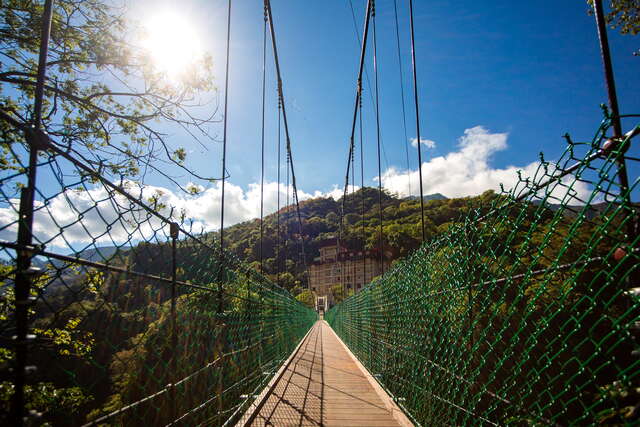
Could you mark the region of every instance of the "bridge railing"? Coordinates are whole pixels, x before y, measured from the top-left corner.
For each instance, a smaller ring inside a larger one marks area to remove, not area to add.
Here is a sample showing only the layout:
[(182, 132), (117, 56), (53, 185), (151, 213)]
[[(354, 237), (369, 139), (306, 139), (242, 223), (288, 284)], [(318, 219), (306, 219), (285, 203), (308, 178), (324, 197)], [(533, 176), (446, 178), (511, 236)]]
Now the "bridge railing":
[[(233, 422), (274, 373), (316, 319), (316, 314), (268, 279), (219, 248), (212, 234), (198, 230), (160, 189), (125, 180), (115, 183), (96, 165), (44, 135), (29, 134), (30, 145), (12, 144), (3, 139), (3, 161), (0, 173), (0, 299), (0, 414), (2, 424), (101, 425), (220, 425)], [(37, 184), (27, 176), (34, 168), (37, 172)], [(30, 158), (30, 149), (38, 153)]]
[[(449, 229), (356, 294), (330, 310), (325, 317), (358, 358), (419, 425), (540, 425), (635, 424), (640, 418), (640, 348), (639, 344), (640, 288), (638, 265), (638, 205), (632, 201), (638, 197), (638, 150), (630, 144), (640, 128), (636, 127), (622, 139), (614, 142), (604, 137), (611, 123), (607, 117), (590, 143), (569, 142), (563, 156), (553, 163), (541, 159), (532, 178), (522, 178), (511, 192), (487, 197), (487, 206), (470, 206), (468, 213)], [(621, 182), (621, 172), (631, 177), (627, 189)]]

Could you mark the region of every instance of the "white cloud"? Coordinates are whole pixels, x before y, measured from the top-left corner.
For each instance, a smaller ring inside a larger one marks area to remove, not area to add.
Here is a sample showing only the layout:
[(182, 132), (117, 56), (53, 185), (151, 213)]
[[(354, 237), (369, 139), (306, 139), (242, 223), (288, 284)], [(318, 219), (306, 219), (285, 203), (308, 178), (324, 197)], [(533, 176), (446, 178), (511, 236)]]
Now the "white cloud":
[[(339, 199), (344, 196), (344, 187), (340, 187), (334, 184), (333, 189), (327, 192), (315, 191), (313, 195), (314, 198), (319, 197), (330, 197), (337, 201)], [(352, 193), (360, 189), (360, 186), (348, 185), (348, 194)]]
[[(420, 143), (428, 148), (433, 149), (436, 147), (436, 142), (432, 140), (421, 138)], [(416, 148), (418, 147), (417, 138), (411, 138), (411, 143), (412, 147)]]
[[(121, 195), (99, 185), (84, 191), (68, 190), (43, 202), (36, 202), (34, 229), (37, 241), (46, 242), (50, 246), (78, 248), (83, 243), (95, 242), (102, 245), (120, 244), (128, 241), (166, 239), (168, 227)], [(489, 189), (500, 190), (501, 182), (507, 190), (518, 183), (518, 170), (523, 177), (533, 177), (540, 172), (540, 162), (535, 162), (517, 167), (493, 168), (490, 164), (492, 154), (507, 148), (508, 135), (504, 133), (492, 133), (481, 125), (465, 130), (459, 141), (457, 150), (446, 155), (432, 158), (422, 164), (424, 194), (440, 193), (448, 197), (459, 197), (479, 194)], [(125, 182), (125, 186), (134, 197), (147, 201), (155, 199), (163, 216), (183, 217), (193, 222), (195, 230), (217, 230), (220, 223), (221, 183), (206, 189), (194, 184), (189, 185), (198, 190), (198, 194), (189, 195), (158, 186), (141, 187), (135, 182)], [(252, 183), (246, 189), (227, 181), (225, 188), (225, 226), (260, 217), (260, 184)], [(419, 179), (418, 170), (403, 171), (391, 167), (382, 174), (382, 183), (385, 188), (402, 196), (409, 195), (409, 181), (415, 194)], [(12, 199), (0, 209), (0, 239), (14, 241), (16, 237), (18, 200)], [(585, 183), (575, 180), (571, 174), (562, 179), (562, 184), (548, 189), (553, 196), (559, 198), (576, 195), (584, 200), (591, 191)], [(286, 205), (287, 188), (274, 182), (266, 182), (264, 186), (264, 215), (275, 212), (279, 193), (281, 207)], [(337, 200), (343, 195), (343, 187), (335, 185), (330, 191), (309, 193), (299, 190), (298, 194), (300, 201), (313, 197), (331, 197)], [(293, 203), (293, 189), (289, 187), (289, 202)], [(349, 192), (357, 191), (358, 186), (350, 186)], [(550, 164), (548, 173), (553, 173), (554, 167)]]
[[(450, 198), (477, 195), (489, 189), (499, 191), (501, 182), (507, 190), (514, 187), (518, 182), (518, 171), (521, 171), (522, 178), (535, 177), (541, 162), (535, 162), (520, 166), (508, 166), (504, 168), (494, 168), (489, 164), (493, 153), (507, 149), (508, 133), (492, 133), (484, 127), (477, 126), (466, 130), (459, 140), (457, 151), (452, 152), (444, 156), (435, 157), (422, 164), (424, 194), (440, 193)], [(399, 170), (392, 167), (383, 172), (382, 177), (383, 186), (393, 193), (405, 196), (409, 195), (409, 181), (414, 194), (419, 185), (419, 174), (417, 170)], [(582, 198), (591, 192), (585, 183), (576, 180), (570, 193)], [(554, 197), (563, 198), (566, 194), (568, 189), (564, 186), (555, 186), (552, 191)], [(570, 175), (563, 179), (563, 184), (571, 183), (574, 177)], [(577, 199), (572, 203), (579, 203)]]
[[(101, 186), (84, 191), (68, 190), (50, 199), (45, 203), (37, 201), (34, 222), (35, 240), (48, 246), (71, 247), (83, 243), (95, 242), (102, 245), (118, 244), (132, 240), (165, 240), (168, 227), (156, 217), (151, 215), (124, 197)], [(146, 186), (142, 188), (137, 183), (125, 182), (128, 192), (151, 205), (155, 203), (160, 213), (166, 217), (173, 216), (174, 220), (183, 217), (193, 222), (195, 231), (206, 231), (217, 230), (220, 224), (221, 182), (208, 189), (192, 184), (187, 185), (198, 190), (198, 194), (189, 195), (158, 186)], [(225, 186), (225, 227), (230, 225), (260, 217), (260, 185), (252, 182), (246, 190), (228, 181)], [(5, 228), (0, 228), (0, 240), (15, 241), (17, 231), (17, 211), (19, 200), (13, 199), (8, 207), (0, 208), (0, 223)], [(264, 216), (275, 212), (278, 205), (278, 182), (264, 182)], [(314, 197), (332, 197), (336, 199), (342, 197), (343, 190), (335, 185), (331, 191), (308, 193), (298, 189), (298, 196), (300, 201)], [(287, 187), (281, 183), (279, 191), (281, 207), (285, 206), (287, 199)], [(289, 204), (294, 203), (293, 189), (289, 186)], [(350, 185), (349, 192), (359, 189)], [(64, 236), (59, 233), (62, 228)]]

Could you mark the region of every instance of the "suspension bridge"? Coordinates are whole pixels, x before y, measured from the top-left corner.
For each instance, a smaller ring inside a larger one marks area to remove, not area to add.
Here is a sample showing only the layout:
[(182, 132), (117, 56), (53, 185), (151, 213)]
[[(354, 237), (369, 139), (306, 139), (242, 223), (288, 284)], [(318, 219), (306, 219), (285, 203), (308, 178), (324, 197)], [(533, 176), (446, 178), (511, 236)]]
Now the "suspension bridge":
[[(47, 73), (53, 0), (44, 2), (37, 74), (30, 77), (34, 90), (33, 119), (27, 120), (2, 107), (4, 166), (0, 174), (0, 206), (14, 215), (0, 226), (2, 265), (2, 417), (9, 425), (175, 425), (372, 426), (445, 425), (637, 425), (640, 419), (640, 284), (638, 280), (638, 154), (633, 140), (640, 132), (638, 116), (619, 113), (601, 2), (593, 2), (610, 104), (590, 141), (575, 141), (567, 134), (565, 152), (552, 163), (541, 157), (535, 175), (520, 178), (514, 188), (490, 198), (481, 206), (470, 206), (464, 216), (433, 239), (425, 239), (425, 206), (420, 175), (421, 248), (321, 316), (278, 283), (286, 268), (280, 261), (269, 279), (262, 254), (268, 231), (264, 226), (264, 198), (261, 202), (259, 268), (251, 267), (225, 247), (225, 190), (231, 6), (228, 2), (220, 224), (218, 233), (197, 231), (194, 223), (132, 181), (115, 182), (102, 165), (93, 163), (45, 129), (43, 111), (53, 90)], [(312, 254), (306, 248), (304, 207), (300, 204), (272, 7), (264, 1), (262, 98), (261, 181), (265, 173), (265, 64), (269, 56), (274, 61), (278, 99), (278, 188), (280, 184), (281, 134), (286, 158), (286, 202), (276, 210), (276, 253), (295, 247), (303, 275)], [(377, 165), (381, 175), (375, 3), (369, 0), (365, 9), (340, 219), (339, 245), (346, 245), (343, 226), (348, 203), (365, 206), (360, 194), (348, 192), (355, 185), (356, 149), (359, 143), (361, 184), (364, 188), (362, 137), (363, 71), (368, 57), (374, 61), (372, 100), (375, 109)], [(417, 141), (420, 135), (412, 1), (409, 0), (413, 86)], [(297, 221), (296, 241), (282, 240), (280, 216), (286, 212)], [(382, 182), (378, 181), (378, 246), (384, 258)], [(55, 217), (52, 206), (64, 202), (69, 216)], [(79, 248), (77, 235), (90, 242)], [(46, 218), (47, 231), (35, 224)]]

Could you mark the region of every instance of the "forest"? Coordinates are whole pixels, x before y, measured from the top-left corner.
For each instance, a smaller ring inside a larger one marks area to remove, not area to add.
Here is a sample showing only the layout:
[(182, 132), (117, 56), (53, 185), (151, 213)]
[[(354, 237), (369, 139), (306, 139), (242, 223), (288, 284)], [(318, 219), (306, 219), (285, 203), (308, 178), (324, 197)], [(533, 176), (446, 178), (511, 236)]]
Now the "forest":
[[(380, 246), (378, 190), (370, 187), (365, 187), (345, 196), (342, 229), (340, 231), (340, 217), (343, 207), (343, 198), (336, 200), (329, 197), (304, 200), (300, 204), (306, 260), (308, 266), (319, 254), (318, 249), (323, 241), (330, 237), (341, 237), (341, 245), (350, 250), (369, 249)], [(307, 282), (301, 248), (300, 227), (295, 210), (295, 205), (291, 205), (265, 217), (263, 223), (262, 272), (298, 297), (305, 289)], [(382, 244), (385, 250), (390, 252), (394, 261), (402, 259), (421, 246), (421, 219), (419, 198), (413, 197), (402, 198), (382, 190)], [(449, 199), (439, 194), (425, 196), (425, 233), (427, 242), (442, 234), (471, 210), (489, 206), (502, 196), (490, 190), (478, 196)], [(260, 219), (256, 219), (229, 227), (225, 232), (228, 249), (260, 272), (261, 268)], [(597, 215), (601, 205), (589, 205), (588, 215)], [(310, 294), (306, 291), (301, 300), (311, 304)], [(570, 209), (564, 209), (565, 214), (569, 217), (576, 214)], [(551, 212), (558, 207), (550, 204), (546, 208)], [(336, 297), (340, 301), (343, 296), (338, 293)], [(280, 232), (278, 240), (278, 221)], [(218, 233), (213, 233), (214, 240)]]
[[(309, 305), (313, 304), (306, 289), (298, 220), (292, 205), (264, 218), (264, 280), (260, 274), (260, 223), (258, 219), (227, 228), (230, 269), (222, 266), (209, 248), (190, 239), (180, 239), (176, 248), (178, 281), (206, 286), (210, 291), (179, 287), (176, 302), (178, 341), (171, 343), (171, 292), (164, 282), (122, 273), (50, 261), (33, 291), (39, 300), (32, 311), (34, 330), (40, 338), (31, 357), (33, 365), (50, 367), (37, 372), (27, 392), (30, 407), (55, 426), (71, 414), (76, 423), (99, 419), (132, 402), (160, 393), (156, 398), (136, 406), (118, 418), (124, 424), (145, 419), (160, 425), (172, 416), (165, 385), (210, 365), (212, 356), (221, 353), (219, 336), (230, 354), (252, 345), (252, 334), (271, 329), (277, 353), (285, 356), (293, 342), (284, 337), (301, 335), (310, 318), (278, 292), (284, 292)], [(573, 251), (562, 252), (561, 263), (576, 261), (588, 247), (589, 239), (607, 220), (600, 216), (598, 205), (574, 207), (564, 206), (560, 215), (552, 205), (542, 206), (522, 201), (510, 209), (503, 225), (472, 243), (475, 261), (466, 263), (467, 281), (486, 280), (487, 274), (470, 273), (491, 267), (491, 277), (550, 266), (570, 234), (578, 232), (583, 237)], [(435, 258), (434, 268), (423, 273), (431, 278), (425, 290), (438, 291), (437, 283), (448, 283), (447, 266), (456, 265), (465, 249), (460, 240), (451, 247), (455, 254), (439, 248), (425, 255), (422, 251), (446, 245), (451, 236), (460, 236), (459, 228), (497, 204), (510, 200), (489, 190), (480, 196), (458, 199), (436, 198), (425, 203), (426, 228), (430, 242), (420, 250), (420, 202), (383, 193), (384, 243), (399, 265)], [(247, 387), (261, 384), (248, 367), (277, 366), (279, 358), (256, 351), (240, 355), (223, 376), (217, 369), (202, 373), (178, 390), (180, 405), (174, 411), (184, 412), (207, 398), (207, 384), (223, 381), (226, 387), (248, 377)], [(378, 246), (378, 191), (368, 187), (346, 197), (342, 242), (351, 249)], [(312, 262), (323, 239), (338, 233), (342, 200), (315, 198), (300, 203), (307, 264)], [(170, 278), (170, 244), (141, 242), (132, 248), (105, 249), (110, 265), (128, 267), (128, 271)], [(555, 301), (567, 290), (563, 272), (539, 293), (538, 282), (533, 281), (526, 293), (538, 311)], [(11, 266), (3, 265), (1, 285), (3, 296), (0, 321), (8, 332), (11, 328), (12, 293)], [(11, 393), (10, 377), (4, 376), (0, 385), (2, 412), (8, 412)], [(613, 242), (607, 237), (591, 248), (600, 254), (611, 250)], [(505, 304), (497, 288), (483, 296), (491, 304)], [(10, 348), (2, 348), (2, 373), (12, 362), (13, 354)], [(301, 317), (273, 318), (274, 311), (286, 307)], [(534, 257), (525, 248), (544, 248), (543, 257)], [(240, 395), (230, 390), (224, 405), (229, 405)], [(203, 242), (216, 242), (216, 232), (201, 236)], [(492, 250), (502, 253), (497, 264), (491, 265)], [(220, 327), (220, 312), (233, 327)], [(593, 280), (586, 270), (580, 283)], [(280, 216), (280, 246), (275, 234)], [(507, 224), (518, 221), (521, 225), (512, 229)], [(581, 225), (574, 231), (578, 211)], [(495, 247), (487, 246), (483, 239), (497, 243)], [(539, 231), (530, 235), (529, 224)], [(564, 302), (574, 304), (577, 295)], [(172, 368), (172, 360), (176, 360), (179, 368)], [(224, 268), (223, 280), (218, 273)]]
[[(31, 311), (34, 330), (39, 337), (30, 361), (36, 366), (51, 366), (34, 374), (34, 386), (27, 386), (28, 406), (54, 424), (70, 414), (79, 422), (98, 418), (129, 403), (161, 390), (170, 378), (170, 340), (167, 332), (170, 327), (170, 289), (161, 281), (39, 257), (37, 263), (45, 270), (31, 291), (38, 301)], [(194, 344), (198, 337), (217, 336), (216, 314), (220, 309), (217, 300), (217, 284), (222, 283), (226, 292), (222, 304), (228, 316), (240, 316), (236, 325), (241, 326), (247, 303), (238, 295), (249, 295), (250, 299), (271, 300), (275, 307), (287, 298), (267, 292), (260, 286), (260, 220), (254, 220), (232, 226), (226, 230), (227, 248), (234, 265), (248, 267), (231, 269), (222, 282), (217, 274), (221, 266), (208, 248), (190, 239), (180, 239), (177, 246), (177, 280), (211, 287), (211, 292), (178, 288), (177, 312), (181, 313), (179, 346), (186, 348), (180, 356), (180, 375), (188, 375), (189, 370), (197, 370), (216, 349)], [(299, 224), (292, 204), (264, 218), (263, 272), (274, 284), (311, 306), (305, 287), (304, 263), (301, 257)], [(402, 199), (383, 192), (384, 245), (399, 260), (420, 246), (420, 202), (415, 199)], [(125, 267), (130, 271), (166, 278), (172, 274), (166, 260), (170, 255), (170, 245), (143, 241), (133, 246), (94, 248), (78, 255), (92, 261), (104, 259), (110, 266)], [(378, 246), (378, 191), (372, 188), (365, 188), (346, 197), (342, 244), (350, 248)], [(307, 262), (312, 262), (323, 239), (338, 233), (342, 200), (316, 198), (303, 201), (300, 205)], [(428, 236), (434, 237), (456, 223), (468, 209), (491, 202), (498, 196), (491, 191), (480, 196), (462, 199), (448, 199), (435, 195), (425, 205)], [(2, 265), (1, 289), (3, 296), (0, 321), (4, 331), (12, 331), (12, 266)], [(122, 420), (153, 416), (159, 422), (169, 416), (167, 412), (141, 405)], [(0, 391), (3, 413), (8, 413), (12, 386), (9, 375), (3, 375)], [(14, 355), (10, 347), (3, 347), (1, 361), (3, 373), (8, 374)], [(263, 328), (268, 315), (266, 309), (256, 313), (256, 324)], [(227, 339), (228, 348), (242, 348), (243, 339)], [(192, 389), (181, 410), (198, 400)], [(202, 242), (216, 242), (217, 232), (201, 236)], [(296, 328), (291, 324), (270, 324), (274, 328)], [(276, 234), (278, 215), (280, 223), (280, 245)]]
[[(285, 288), (290, 289), (297, 295), (306, 283), (301, 246), (304, 239), (306, 263), (311, 263), (319, 254), (318, 249), (322, 241), (330, 237), (341, 237), (341, 245), (348, 249), (357, 250), (363, 248), (369, 249), (380, 246), (378, 190), (370, 187), (365, 187), (345, 196), (343, 212), (343, 198), (336, 200), (330, 197), (313, 198), (299, 202), (302, 221), (302, 240), (295, 205), (284, 207), (278, 212), (265, 216), (263, 224), (262, 271)], [(386, 251), (391, 251), (394, 259), (403, 258), (421, 245), (420, 213), (420, 202), (416, 197), (402, 198), (383, 190), (381, 198), (383, 222), (383, 245)], [(494, 196), (492, 191), (477, 197), (450, 199), (438, 194), (425, 196), (425, 226), (428, 238), (435, 236), (455, 221), (470, 207)], [(224, 233), (228, 243), (227, 248), (260, 271), (260, 219), (255, 219), (229, 227)], [(342, 233), (340, 229), (340, 217), (343, 214)], [(213, 233), (214, 240), (218, 233)], [(280, 232), (278, 236), (278, 221)]]

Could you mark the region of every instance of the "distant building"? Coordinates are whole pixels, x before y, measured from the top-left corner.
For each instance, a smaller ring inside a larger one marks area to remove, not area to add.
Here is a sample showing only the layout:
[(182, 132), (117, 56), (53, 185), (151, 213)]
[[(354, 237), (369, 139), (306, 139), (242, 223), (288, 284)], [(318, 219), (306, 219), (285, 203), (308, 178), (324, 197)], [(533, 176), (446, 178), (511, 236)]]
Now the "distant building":
[[(310, 290), (318, 297), (324, 297), (330, 307), (334, 303), (330, 289), (337, 284), (343, 286), (348, 292), (352, 290), (356, 292), (370, 282), (373, 278), (382, 274), (382, 268), (379, 248), (363, 251), (352, 251), (339, 247), (337, 239), (333, 238), (325, 240), (319, 250), (320, 254), (309, 267), (310, 277)], [(386, 254), (384, 265), (386, 270), (390, 264), (388, 254)]]

